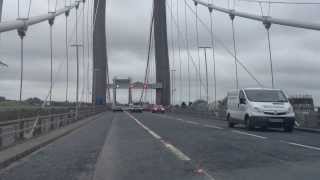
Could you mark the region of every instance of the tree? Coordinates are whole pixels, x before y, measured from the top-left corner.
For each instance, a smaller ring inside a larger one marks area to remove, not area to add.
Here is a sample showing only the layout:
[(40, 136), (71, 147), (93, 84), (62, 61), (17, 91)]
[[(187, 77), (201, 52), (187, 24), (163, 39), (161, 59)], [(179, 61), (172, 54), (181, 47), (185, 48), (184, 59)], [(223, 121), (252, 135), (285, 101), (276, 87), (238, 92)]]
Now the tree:
[(42, 100), (36, 97), (32, 97), (34, 98), (29, 98), (26, 100), (24, 101), (27, 103), (31, 105), (40, 105), (44, 102)]
[(6, 101), (6, 98), (1, 96), (0, 97), (0, 102)]

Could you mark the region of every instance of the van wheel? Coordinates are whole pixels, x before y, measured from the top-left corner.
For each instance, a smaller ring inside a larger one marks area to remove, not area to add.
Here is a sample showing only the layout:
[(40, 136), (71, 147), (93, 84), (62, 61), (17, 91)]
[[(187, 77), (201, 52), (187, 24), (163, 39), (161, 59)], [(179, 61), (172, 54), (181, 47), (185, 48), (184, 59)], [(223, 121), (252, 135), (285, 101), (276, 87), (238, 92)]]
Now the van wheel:
[(252, 131), (254, 128), (254, 126), (251, 120), (247, 115), (245, 119), (245, 124), (246, 128), (248, 131)]
[(228, 114), (226, 119), (228, 123), (228, 127), (231, 128), (233, 128), (235, 124), (236, 123), (231, 122), (230, 117), (230, 115)]

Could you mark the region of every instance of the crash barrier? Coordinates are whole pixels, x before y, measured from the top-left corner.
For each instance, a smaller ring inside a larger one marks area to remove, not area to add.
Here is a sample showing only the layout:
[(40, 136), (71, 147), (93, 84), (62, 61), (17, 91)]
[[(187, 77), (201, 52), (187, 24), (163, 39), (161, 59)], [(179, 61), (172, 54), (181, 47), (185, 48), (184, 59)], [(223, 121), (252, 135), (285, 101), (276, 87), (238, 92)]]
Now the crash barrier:
[(225, 112), (223, 111), (202, 111), (194, 110), (190, 108), (173, 108), (169, 111), (171, 112), (181, 114), (186, 114), (198, 117), (205, 118), (213, 118), (219, 120), (225, 120)]
[(0, 122), (0, 150), (28, 140), (33, 137), (38, 136), (50, 132), (68, 125), (75, 122), (102, 112), (106, 111), (108, 109), (105, 107), (90, 107), (82, 109), (77, 113), (74, 109), (67, 113), (56, 114), (52, 114), (43, 116), (39, 116), (14, 120)]

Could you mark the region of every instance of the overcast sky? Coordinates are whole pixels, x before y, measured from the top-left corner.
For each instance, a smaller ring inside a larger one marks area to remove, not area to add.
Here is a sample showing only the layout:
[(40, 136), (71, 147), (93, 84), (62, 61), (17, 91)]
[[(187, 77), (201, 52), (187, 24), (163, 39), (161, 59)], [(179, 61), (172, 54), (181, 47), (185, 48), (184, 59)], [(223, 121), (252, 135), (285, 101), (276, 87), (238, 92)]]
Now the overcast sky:
[[(107, 20), (108, 52), (110, 76), (131, 77), (135, 80), (142, 80), (146, 63), (148, 34), (152, 7), (152, 0), (107, 0)], [(314, 96), (317, 106), (320, 102), (320, 84), (318, 79), (320, 66), (319, 53), (320, 32), (273, 25), (271, 29), (272, 53), (274, 66), (276, 87), (283, 89), (290, 95), (303, 94), (310, 94)], [(25, 79), (23, 87), (23, 98), (38, 96), (43, 99), (48, 93), (49, 87), (50, 71), (49, 26), (47, 22), (29, 28), (25, 40)], [(237, 47), (239, 58), (264, 86), (271, 87), (271, 81), (266, 32), (262, 23), (236, 17), (235, 23)], [(171, 68), (176, 70), (176, 91), (174, 95), (174, 101), (188, 100), (187, 83), (187, 51), (185, 41), (185, 35), (184, 0), (173, 0), (172, 12), (176, 22), (172, 22), (171, 13), (171, 0), (167, 0), (168, 6), (167, 12), (168, 34)], [(231, 23), (229, 16), (218, 12), (214, 12), (214, 33), (216, 37), (215, 45), (217, 74), (217, 93), (219, 99), (225, 96), (227, 91), (235, 88), (235, 71), (234, 60), (221, 45), (221, 41), (229, 50), (233, 51), (233, 47)], [(11, 99), (18, 99), (20, 68), (20, 41), (17, 35), (16, 31), (1, 33), (0, 48), (0, 60), (8, 64), (9, 68), (0, 68), (0, 96), (5, 96)], [(65, 17), (61, 16), (56, 19), (54, 27), (54, 60), (55, 82), (53, 93), (53, 100), (64, 100), (66, 83), (65, 78), (66, 71), (65, 54)], [(313, 23), (320, 23), (320, 5), (281, 5), (275, 4), (271, 6), (270, 15), (275, 17)], [(188, 9), (187, 18), (188, 32), (187, 36), (190, 44), (190, 53), (198, 67), (199, 60), (197, 54), (196, 42), (195, 15)], [(17, 1), (4, 0), (3, 21), (9, 21), (17, 18)], [(261, 14), (259, 4), (237, 1), (234, 5), (231, 1), (230, 7), (240, 11), (256, 14)], [(70, 96), (70, 100), (75, 98), (75, 50), (70, 48)], [(199, 99), (199, 82), (194, 66), (190, 62), (191, 92), (191, 100)], [(48, 11), (47, 1), (41, 0), (32, 0), (31, 16), (42, 14)], [(239, 78), (241, 87), (256, 87), (257, 85), (244, 70), (239, 67)], [(213, 65), (212, 50), (208, 51), (210, 90), (209, 98), (213, 101)], [(203, 24), (199, 24), (200, 45), (210, 45), (210, 35)], [(210, 25), (208, 8), (199, 7), (199, 15), (206, 25)], [(69, 43), (75, 43), (73, 30), (75, 15), (73, 11), (70, 16), (69, 35)], [(20, 16), (26, 16), (29, 0), (21, 0), (20, 11)], [(218, 6), (229, 7), (227, 0), (214, 0)], [(204, 56), (201, 50), (201, 76), (204, 81)], [(125, 90), (119, 93), (121, 102), (127, 101), (127, 94)], [(182, 82), (179, 81), (179, 62), (182, 62)], [(56, 1), (52, 0), (48, 8), (53, 11)], [(64, 6), (64, 0), (58, 0), (58, 9)], [(262, 7), (264, 15), (268, 15), (268, 8), (266, 5)], [(180, 28), (180, 34), (174, 24), (178, 21)], [(193, 0), (187, 0), (190, 5), (194, 10)], [(181, 47), (181, 56), (178, 56), (178, 47)], [(205, 95), (204, 87), (202, 87), (202, 99)], [(134, 98), (138, 98), (140, 93), (136, 92)], [(177, 16), (177, 8), (179, 13), (179, 20)], [(81, 30), (79, 36), (81, 40)]]

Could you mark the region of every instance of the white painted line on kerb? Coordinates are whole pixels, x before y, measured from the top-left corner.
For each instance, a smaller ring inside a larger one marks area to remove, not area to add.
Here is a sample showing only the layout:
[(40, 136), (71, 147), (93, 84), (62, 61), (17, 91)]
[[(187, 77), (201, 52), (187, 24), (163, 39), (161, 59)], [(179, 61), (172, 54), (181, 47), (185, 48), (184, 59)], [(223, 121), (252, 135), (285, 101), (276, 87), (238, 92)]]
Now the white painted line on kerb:
[(243, 132), (241, 131), (235, 130), (233, 130), (231, 131), (238, 134), (250, 136), (262, 139), (267, 139), (267, 137), (257, 135)]
[(183, 161), (190, 161), (191, 159), (181, 151), (175, 147), (173, 145), (166, 142), (157, 134), (150, 129), (133, 116), (130, 113), (126, 112), (127, 115), (132, 119), (139, 125), (155, 138), (159, 140), (160, 140), (161, 143), (171, 152), (179, 159)]
[(315, 150), (320, 151), (320, 147), (318, 147), (307, 145), (300, 144), (291, 142), (283, 141), (284, 142), (294, 146), (302, 147), (303, 148)]

